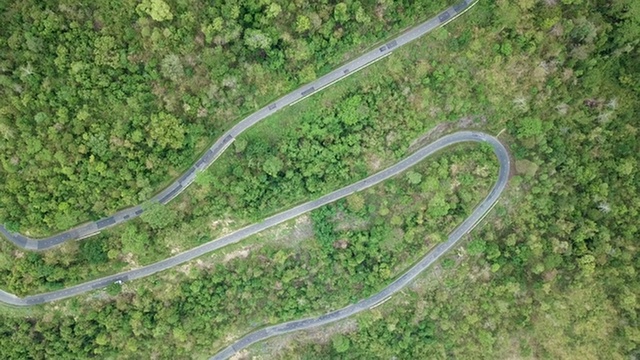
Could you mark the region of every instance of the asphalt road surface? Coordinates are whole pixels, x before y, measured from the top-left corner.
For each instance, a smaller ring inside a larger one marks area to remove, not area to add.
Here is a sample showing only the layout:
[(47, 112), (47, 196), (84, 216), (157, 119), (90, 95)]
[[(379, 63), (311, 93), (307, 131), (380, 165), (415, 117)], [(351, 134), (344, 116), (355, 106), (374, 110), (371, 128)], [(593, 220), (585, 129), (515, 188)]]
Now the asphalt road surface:
[[(436, 16), (372, 50), (310, 83), (286, 95), (252, 114), (241, 121), (223, 135), (205, 152), (203, 156), (178, 179), (154, 197), (150, 201), (165, 204), (173, 199), (192, 183), (198, 173), (208, 168), (235, 139), (234, 138), (255, 124), (283, 108), (293, 104), (348, 76), (382, 58), (390, 55), (393, 50), (410, 42), (449, 22), (475, 4), (475, 0), (464, 0), (459, 3), (448, 8)], [(83, 239), (94, 235), (105, 229), (130, 220), (141, 215), (144, 210), (140, 205), (117, 212), (106, 218), (84, 224), (61, 233), (42, 239), (34, 239), (15, 232), (9, 231), (0, 223), (0, 233), (18, 247), (30, 250), (45, 250), (70, 240)]]

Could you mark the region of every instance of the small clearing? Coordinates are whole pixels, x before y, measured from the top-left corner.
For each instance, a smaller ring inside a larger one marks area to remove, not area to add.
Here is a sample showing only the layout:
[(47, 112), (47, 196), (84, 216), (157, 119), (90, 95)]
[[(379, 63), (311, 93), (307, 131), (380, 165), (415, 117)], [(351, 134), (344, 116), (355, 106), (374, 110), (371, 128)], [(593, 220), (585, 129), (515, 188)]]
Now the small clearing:
[(219, 236), (223, 236), (228, 234), (232, 231), (230, 227), (230, 225), (234, 223), (234, 221), (230, 219), (222, 219), (218, 220), (215, 220), (210, 223), (210, 226), (211, 230), (218, 231), (220, 232)]
[(243, 259), (248, 257), (252, 248), (250, 245), (249, 247), (243, 248), (239, 250), (231, 252), (225, 255), (224, 260), (223, 258), (223, 263), (226, 263), (234, 259), (239, 258)]
[(122, 261), (123, 261), (128, 264), (131, 269), (140, 267), (138, 263), (136, 262), (135, 257), (133, 253), (130, 252), (122, 256), (121, 257)]
[(264, 343), (263, 347), (252, 350), (251, 354), (245, 353), (246, 359), (251, 358), (271, 358), (276, 357), (280, 352), (289, 350), (294, 343), (307, 344), (305, 343), (326, 344), (330, 342), (332, 337), (336, 334), (345, 334), (357, 331), (358, 327), (357, 320), (353, 318), (348, 318), (333, 324), (323, 326), (313, 329), (291, 333), (273, 338)]

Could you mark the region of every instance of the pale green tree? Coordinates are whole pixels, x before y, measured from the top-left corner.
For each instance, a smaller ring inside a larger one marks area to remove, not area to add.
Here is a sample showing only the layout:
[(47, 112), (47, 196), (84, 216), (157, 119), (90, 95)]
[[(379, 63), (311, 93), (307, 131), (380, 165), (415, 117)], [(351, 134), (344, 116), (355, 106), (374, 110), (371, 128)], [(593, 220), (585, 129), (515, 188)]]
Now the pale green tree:
[(350, 345), (350, 340), (345, 336), (341, 334), (336, 335), (338, 336), (333, 337), (332, 341), (333, 345), (334, 348), (337, 353), (343, 353), (347, 351), (349, 349)]
[(254, 29), (247, 29), (244, 33), (244, 42), (249, 48), (253, 50), (258, 49), (267, 49), (271, 46), (272, 40), (269, 36), (263, 33), (262, 31)]
[(136, 8), (137, 12), (142, 12), (148, 14), (153, 20), (158, 21), (172, 20), (173, 16), (170, 6), (162, 0), (143, 0)]
[(157, 143), (162, 149), (167, 148), (177, 149), (182, 148), (184, 140), (185, 130), (176, 117), (170, 114), (163, 112), (151, 115), (151, 120), (147, 128), (148, 133), (150, 138), (148, 142), (151, 146)]
[(94, 60), (97, 65), (105, 65), (110, 67), (115, 68), (119, 67), (119, 56), (115, 49), (115, 41), (114, 37), (110, 36), (99, 36), (94, 42)]
[(349, 17), (347, 5), (343, 2), (337, 4), (336, 5), (334, 9), (334, 17), (336, 21), (340, 23), (344, 23), (348, 21), (350, 17)]
[(264, 162), (263, 166), (263, 170), (268, 174), (271, 176), (276, 177), (281, 170), (282, 170), (283, 166), (284, 165), (282, 160), (276, 156), (271, 156)]
[(179, 81), (184, 75), (184, 69), (180, 59), (178, 55), (172, 54), (167, 54), (163, 59), (161, 63), (161, 72), (163, 76), (172, 80), (173, 81)]
[(366, 13), (366, 12), (362, 7), (358, 7), (355, 14), (355, 18), (357, 22), (363, 24), (367, 24), (370, 22), (370, 18)]
[(266, 17), (270, 19), (277, 17), (281, 12), (282, 10), (280, 5), (276, 3), (271, 3), (267, 9), (266, 12)]
[(304, 32), (310, 29), (311, 25), (311, 21), (308, 17), (303, 15), (299, 15), (297, 18), (296, 23), (296, 31), (300, 33)]
[(364, 208), (365, 202), (364, 198), (360, 194), (356, 193), (346, 198), (347, 206), (349, 210), (356, 213), (360, 211)]
[(420, 173), (413, 171), (409, 171), (406, 176), (410, 184), (415, 185), (420, 184), (420, 183), (422, 180), (422, 176)]

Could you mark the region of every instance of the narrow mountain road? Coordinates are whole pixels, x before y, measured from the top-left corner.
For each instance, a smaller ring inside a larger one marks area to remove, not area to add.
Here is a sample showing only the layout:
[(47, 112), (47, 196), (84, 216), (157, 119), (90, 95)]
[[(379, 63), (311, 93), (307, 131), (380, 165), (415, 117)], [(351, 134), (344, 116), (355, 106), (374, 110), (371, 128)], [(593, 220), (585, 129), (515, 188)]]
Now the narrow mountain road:
[[(461, 2), (446, 9), (436, 16), (372, 50), (310, 83), (288, 94), (245, 118), (220, 137), (199, 160), (174, 182), (149, 201), (165, 204), (172, 200), (194, 181), (197, 173), (205, 170), (216, 160), (235, 139), (240, 134), (258, 122), (266, 118), (284, 107), (292, 105), (303, 99), (391, 54), (393, 50), (414, 40), (449, 22), (475, 4), (475, 0), (462, 0)], [(0, 233), (18, 247), (30, 250), (46, 250), (71, 240), (83, 239), (94, 235), (107, 228), (123, 223), (139, 216), (144, 212), (143, 208), (139, 205), (118, 212), (106, 218), (84, 224), (77, 227), (43, 239), (33, 239), (18, 233), (9, 231), (4, 225), (0, 224)]]
[[(431, 259), (423, 268), (432, 263), (475, 225), (493, 206), (506, 186), (510, 169), (509, 155), (505, 147), (494, 137), (480, 132), (462, 131), (445, 136), (428, 145), (421, 148), (414, 153), (390, 167), (359, 181), (323, 196), (272, 216), (258, 223), (253, 224), (229, 234), (174, 256), (143, 267), (90, 281), (63, 289), (21, 298), (9, 293), (0, 290), (0, 302), (17, 306), (27, 306), (46, 303), (82, 294), (92, 290), (103, 288), (115, 282), (129, 281), (149, 276), (158, 272), (172, 268), (208, 253), (234, 243), (272, 227), (297, 217), (303, 214), (370, 187), (405, 171), (432, 154), (451, 145), (470, 141), (487, 143), (491, 145), (500, 163), (500, 170), (497, 181), (490, 193), (479, 205), (474, 211), (450, 236), (449, 240), (436, 248), (426, 259)], [(420, 272), (417, 271), (408, 281)], [(405, 274), (401, 279), (407, 278)]]
[[(500, 167), (497, 181), (487, 197), (475, 208), (471, 215), (462, 222), (454, 231), (450, 233), (447, 241), (438, 245), (415, 265), (381, 291), (368, 298), (338, 310), (316, 317), (292, 321), (264, 328), (251, 333), (243, 337), (211, 358), (209, 360), (216, 360), (227, 359), (239, 351), (255, 343), (271, 337), (288, 333), (320, 326), (346, 318), (376, 306), (386, 300), (411, 282), (426, 269), (457, 244), (459, 240), (476, 226), (493, 207), (506, 187), (509, 178), (510, 168), (509, 154), (502, 144), (494, 137), (482, 133), (470, 132), (459, 132), (442, 138), (418, 151), (420, 153), (430, 154), (442, 148), (465, 140), (476, 141), (484, 141), (492, 145), (500, 163)], [(384, 171), (391, 171), (399, 163)], [(409, 161), (410, 157), (401, 162)]]

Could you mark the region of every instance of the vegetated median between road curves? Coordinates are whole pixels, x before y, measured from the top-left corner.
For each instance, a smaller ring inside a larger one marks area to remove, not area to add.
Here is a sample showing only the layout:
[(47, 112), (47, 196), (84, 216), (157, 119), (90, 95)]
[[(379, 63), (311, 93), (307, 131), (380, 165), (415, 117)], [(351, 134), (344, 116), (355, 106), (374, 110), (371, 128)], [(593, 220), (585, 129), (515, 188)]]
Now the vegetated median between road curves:
[(364, 190), (405, 171), (432, 154), (452, 145), (469, 141), (487, 143), (491, 145), (500, 163), (500, 168), (497, 181), (489, 194), (463, 223), (451, 233), (448, 241), (440, 245), (436, 250), (444, 244), (449, 244), (447, 249), (441, 251), (440, 255), (449, 248), (466, 233), (472, 229), (493, 206), (506, 186), (510, 171), (510, 161), (509, 154), (503, 144), (493, 136), (479, 132), (461, 131), (443, 137), (423, 147), (390, 167), (361, 180), (318, 198), (284, 211), (231, 233), (166, 259), (135, 269), (108, 276), (66, 288), (50, 292), (27, 296), (23, 298), (0, 290), (0, 302), (16, 306), (28, 306), (47, 303), (79, 295), (87, 292), (105, 287), (115, 282), (129, 281), (149, 276), (158, 272), (166, 270), (231, 244), (236, 243), (248, 237), (345, 197), (356, 192)]
[[(463, 135), (467, 140), (476, 141), (485, 141), (492, 145), (500, 163), (500, 167), (497, 182), (487, 196), (461, 224), (449, 234), (447, 241), (439, 244), (416, 264), (378, 293), (356, 303), (323, 315), (316, 317), (292, 321), (263, 328), (248, 334), (210, 358), (210, 360), (220, 360), (229, 358), (239, 351), (253, 344), (271, 337), (285, 334), (290, 332), (308, 329), (344, 319), (377, 306), (386, 301), (394, 294), (410, 283), (414, 279), (456, 245), (463, 236), (471, 231), (488, 213), (494, 206), (507, 185), (511, 169), (509, 154), (504, 146), (494, 137), (482, 133), (468, 132), (459, 132), (444, 137), (427, 146), (428, 147), (449, 137)], [(442, 147), (451, 145), (453, 143), (445, 143)], [(426, 148), (421, 148), (419, 152)]]

